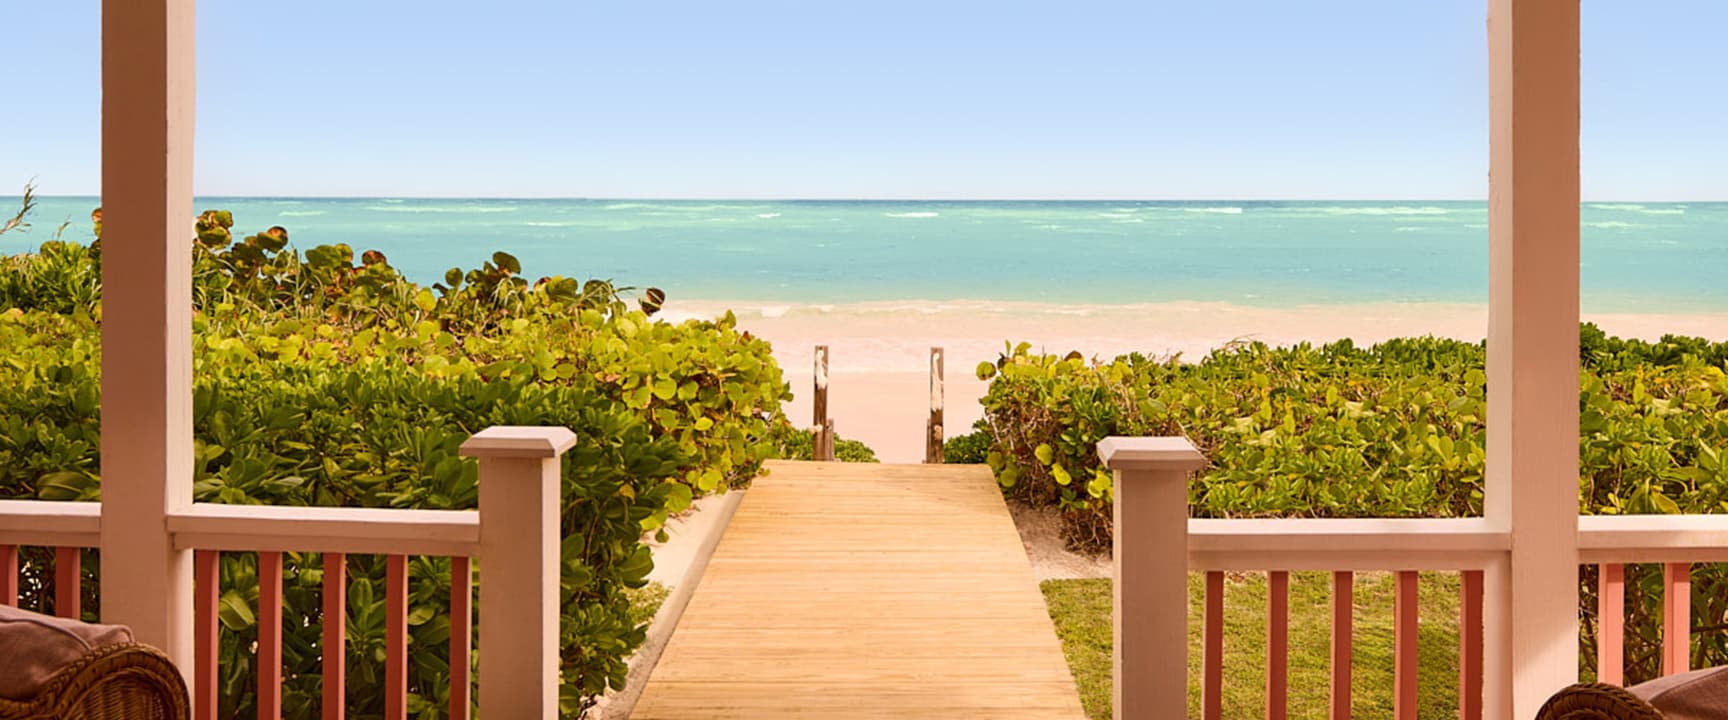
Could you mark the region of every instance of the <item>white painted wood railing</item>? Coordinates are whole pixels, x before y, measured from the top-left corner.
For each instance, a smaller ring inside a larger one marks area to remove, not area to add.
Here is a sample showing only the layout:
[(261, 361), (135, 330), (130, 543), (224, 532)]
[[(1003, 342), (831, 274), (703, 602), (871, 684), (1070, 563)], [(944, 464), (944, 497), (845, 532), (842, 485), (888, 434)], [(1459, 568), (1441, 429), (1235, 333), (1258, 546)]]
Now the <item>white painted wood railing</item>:
[[(1187, 716), (1188, 572), (1205, 573), (1202, 619), (1201, 718), (1222, 718), (1224, 572), (1266, 572), (1268, 579), (1265, 718), (1287, 717), (1288, 581), (1292, 571), (1327, 571), (1333, 574), (1330, 719), (1351, 717), (1351, 651), (1354, 572), (1375, 571), (1394, 573), (1394, 718), (1417, 718), (1417, 577), (1423, 571), (1460, 572), (1459, 716), (1465, 720), (1500, 716), (1484, 705), (1484, 601), (1510, 603), (1510, 598), (1488, 596), (1484, 572), (1508, 562), (1512, 534), (1482, 518), (1430, 519), (1193, 519), (1187, 513), (1188, 479), (1206, 460), (1185, 438), (1114, 438), (1099, 443), (1100, 457), (1115, 474), (1115, 717), (1125, 720)], [(1688, 671), (1690, 563), (1728, 562), (1728, 515), (1580, 516), (1576, 536), (1582, 565), (1601, 565), (1597, 663), (1601, 682), (1623, 681), (1624, 565), (1637, 562), (1663, 565), (1663, 674)], [(1502, 587), (1499, 592), (1541, 592), (1545, 589)]]
[[(565, 428), (493, 427), (472, 436), (461, 452), (480, 461), (480, 509), (461, 511), (197, 504), (168, 515), (163, 533), (176, 549), (194, 552), (195, 666), (182, 669), (192, 687), (196, 718), (217, 717), (218, 564), (222, 552), (257, 553), (259, 568), (258, 717), (278, 718), (282, 709), (282, 552), (314, 552), (323, 554), (323, 718), (344, 718), (346, 559), (349, 554), (386, 555), (386, 718), (407, 718), (407, 558), (414, 555), (452, 558), (450, 717), (471, 717), (469, 663), (459, 659), (472, 657), (472, 559), (484, 559), (480, 614), (479, 705), (495, 718), (556, 718), (558, 697), (560, 457), (576, 440)], [(8, 500), (0, 502), (0, 604), (15, 605), (20, 599), (19, 546), (55, 547), (54, 613), (78, 618), (82, 549), (102, 547), (101, 504)], [(127, 591), (104, 581), (105, 592)]]

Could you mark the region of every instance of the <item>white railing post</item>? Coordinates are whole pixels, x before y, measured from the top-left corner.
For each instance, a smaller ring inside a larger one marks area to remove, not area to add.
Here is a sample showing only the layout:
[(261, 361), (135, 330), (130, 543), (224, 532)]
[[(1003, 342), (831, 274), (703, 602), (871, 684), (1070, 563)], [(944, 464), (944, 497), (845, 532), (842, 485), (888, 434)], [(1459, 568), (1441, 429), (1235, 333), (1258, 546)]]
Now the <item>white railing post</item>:
[(1100, 459), (1114, 474), (1114, 630), (1113, 697), (1114, 717), (1120, 720), (1147, 720), (1187, 717), (1187, 566), (1188, 477), (1207, 462), (1185, 437), (1108, 437), (1097, 445)]
[(191, 289), (194, 0), (105, 0), (102, 4), (102, 201), (104, 209), (101, 413), (102, 520), (100, 526), (102, 621), (130, 626), (138, 640), (160, 647), (189, 676), (194, 660), (191, 552), (176, 549), (166, 527), (166, 517), (191, 505), (193, 465), (192, 400), (192, 294)]
[(577, 441), (575, 435), (563, 427), (494, 426), (475, 434), (461, 446), (462, 455), (479, 459), (480, 569), (478, 704), (485, 717), (554, 719), (558, 716), (561, 477), (559, 457)]
[(1576, 0), (1491, 0), (1488, 4), (1490, 91), (1489, 307), (1487, 351), (1487, 432), (1484, 517), (1511, 537), (1507, 558), (1486, 569), (1484, 580), (1484, 717), (1528, 720), (1553, 693), (1578, 679), (1579, 221), (1580, 3)]

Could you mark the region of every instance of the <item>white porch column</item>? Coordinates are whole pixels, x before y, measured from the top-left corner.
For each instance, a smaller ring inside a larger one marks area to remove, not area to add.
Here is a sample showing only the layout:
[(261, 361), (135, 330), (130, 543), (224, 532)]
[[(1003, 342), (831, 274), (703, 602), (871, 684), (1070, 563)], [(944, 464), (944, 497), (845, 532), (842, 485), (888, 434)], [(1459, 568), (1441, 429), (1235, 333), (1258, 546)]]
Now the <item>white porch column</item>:
[(1490, 0), (1488, 24), (1491, 102), (1490, 225), (1490, 304), (1488, 340), (1488, 433), (1485, 516), (1512, 536), (1510, 558), (1486, 573), (1484, 707), (1487, 717), (1529, 719), (1552, 693), (1577, 679), (1578, 650), (1577, 509), (1578, 500), (1579, 144), (1580, 0)]
[(104, 212), (103, 273), (101, 454), (103, 485), (101, 536), (101, 586), (103, 622), (130, 625), (140, 640), (162, 648), (189, 676), (193, 661), (192, 553), (175, 550), (166, 528), (166, 514), (190, 506), (192, 482), (191, 289), (194, 0), (104, 0), (102, 10), (102, 199)]

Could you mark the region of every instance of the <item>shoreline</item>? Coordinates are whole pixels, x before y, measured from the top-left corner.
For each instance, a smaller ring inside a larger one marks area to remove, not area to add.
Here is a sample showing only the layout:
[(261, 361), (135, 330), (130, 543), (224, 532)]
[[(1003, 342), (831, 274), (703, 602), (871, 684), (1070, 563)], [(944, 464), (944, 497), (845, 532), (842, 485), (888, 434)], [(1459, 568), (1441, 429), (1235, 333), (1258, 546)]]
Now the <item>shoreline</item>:
[[(1108, 359), (1130, 352), (1195, 359), (1233, 340), (1262, 341), (1272, 345), (1329, 342), (1347, 337), (1362, 345), (1393, 338), (1428, 335), (1480, 341), (1487, 332), (1487, 304), (1449, 303), (1367, 303), (1348, 305), (1296, 305), (1280, 308), (1193, 301), (1126, 305), (1054, 304), (1024, 302), (908, 300), (804, 305), (754, 301), (673, 301), (659, 317), (672, 321), (716, 317), (730, 309), (737, 315), (739, 327), (769, 341), (795, 396), (784, 408), (796, 426), (810, 425), (813, 347), (830, 346), (830, 413), (841, 436), (870, 444), (883, 462), (920, 462), (923, 456), (924, 426), (929, 406), (928, 353), (933, 345), (945, 348), (947, 436), (965, 434), (983, 413), (978, 401), (989, 387), (973, 374), (979, 362), (995, 362), (1009, 342), (1029, 342), (1037, 350)], [(1668, 333), (1728, 340), (1728, 313), (1583, 313), (1610, 335), (1654, 340)]]

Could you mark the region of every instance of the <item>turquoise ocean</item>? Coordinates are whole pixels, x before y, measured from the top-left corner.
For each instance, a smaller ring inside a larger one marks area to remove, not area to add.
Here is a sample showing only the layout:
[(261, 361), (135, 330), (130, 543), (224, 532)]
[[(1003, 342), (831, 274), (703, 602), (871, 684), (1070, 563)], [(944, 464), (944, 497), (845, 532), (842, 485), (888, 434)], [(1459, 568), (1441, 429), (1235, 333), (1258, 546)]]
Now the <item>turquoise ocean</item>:
[[(198, 198), (197, 209), (233, 210), (237, 236), (283, 225), (299, 249), (335, 242), (384, 252), (394, 265), (421, 282), (434, 282), (450, 267), (473, 268), (499, 249), (517, 255), (529, 276), (607, 277), (623, 285), (663, 287), (673, 300), (724, 300), (816, 304), (913, 300), (983, 300), (1085, 305), (1209, 301), (1255, 306), (1408, 302), (1481, 303), (1487, 299), (1487, 206), (1484, 202), (774, 201), (230, 198)], [(1582, 207), (1583, 303), (1588, 312), (1690, 313), (1728, 311), (1728, 203), (1587, 203)], [(49, 238), (66, 221), (65, 238), (88, 241), (95, 198), (42, 198), (29, 232), (0, 235), (0, 254), (22, 252)]]

